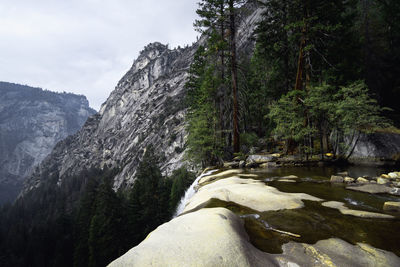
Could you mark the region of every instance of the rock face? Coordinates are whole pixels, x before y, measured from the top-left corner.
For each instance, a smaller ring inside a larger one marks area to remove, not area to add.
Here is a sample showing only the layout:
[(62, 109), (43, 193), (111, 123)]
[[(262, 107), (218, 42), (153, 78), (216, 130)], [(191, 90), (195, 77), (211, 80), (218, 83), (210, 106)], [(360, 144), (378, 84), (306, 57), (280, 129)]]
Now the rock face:
[[(363, 162), (367, 163), (374, 162), (378, 163), (382, 161), (391, 161), (397, 158), (400, 154), (400, 134), (384, 133), (375, 133), (371, 134), (361, 134), (359, 138), (349, 159), (352, 162), (363, 163)], [(355, 141), (345, 140), (345, 141), (349, 146), (351, 150)], [(349, 151), (344, 154), (348, 155)]]
[[(51, 155), (31, 177), (25, 187), (24, 193), (42, 184), (43, 172), (51, 170), (52, 174), (58, 176), (61, 184), (66, 177), (73, 175), (78, 175), (84, 171), (93, 168), (120, 168), (120, 172), (114, 179), (114, 188), (119, 188), (133, 183), (137, 168), (147, 146), (151, 144), (160, 155), (160, 167), (164, 174), (169, 174), (174, 170), (186, 163), (183, 156), (186, 135), (185, 128), (185, 108), (184, 104), (185, 90), (184, 86), (188, 76), (188, 71), (194, 55), (199, 46), (205, 42), (202, 37), (198, 42), (191, 46), (172, 50), (160, 43), (152, 43), (145, 47), (133, 64), (131, 68), (122, 78), (107, 100), (102, 106), (99, 113), (91, 118), (77, 134), (57, 146)], [(253, 47), (251, 36), (262, 11), (256, 2), (247, 4), (238, 28), (238, 40), (237, 47), (239, 52), (245, 52)]]
[(32, 171), (34, 166), (40, 163), (51, 151), (57, 142), (78, 131), (90, 115), (94, 115), (95, 111), (89, 107), (88, 102), (85, 96), (63, 93), (56, 93), (26, 86), (2, 82), (0, 82), (0, 203), (7, 201), (12, 201), (16, 196), (24, 180)]

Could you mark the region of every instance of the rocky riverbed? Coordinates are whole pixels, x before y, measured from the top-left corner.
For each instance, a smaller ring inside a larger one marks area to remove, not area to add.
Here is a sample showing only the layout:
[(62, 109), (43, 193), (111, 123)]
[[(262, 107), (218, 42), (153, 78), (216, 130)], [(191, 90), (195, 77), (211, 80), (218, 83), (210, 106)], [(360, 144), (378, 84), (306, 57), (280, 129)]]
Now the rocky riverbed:
[(400, 233), (395, 229), (400, 229), (400, 213), (396, 208), (400, 201), (400, 197), (387, 192), (376, 194), (359, 191), (349, 190), (349, 183), (331, 183), (331, 176), (352, 177), (378, 177), (384, 170), (368, 168), (342, 170), (334, 168), (300, 167), (294, 168), (285, 167), (281, 168), (235, 169), (222, 169), (199, 179), (196, 192), (186, 205), (184, 212), (176, 218), (156, 229), (140, 244), (112, 263), (110, 266), (141, 265), (166, 266), (346, 266), (400, 266)]

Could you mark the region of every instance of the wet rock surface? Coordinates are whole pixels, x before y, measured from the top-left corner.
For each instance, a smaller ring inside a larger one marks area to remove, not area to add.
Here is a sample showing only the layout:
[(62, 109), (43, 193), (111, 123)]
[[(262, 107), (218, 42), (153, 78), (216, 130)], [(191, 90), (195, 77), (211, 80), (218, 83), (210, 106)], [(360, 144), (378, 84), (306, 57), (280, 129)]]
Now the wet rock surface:
[(257, 211), (266, 211), (286, 209), (293, 209), (300, 208), (304, 206), (303, 200), (321, 201), (321, 199), (302, 193), (293, 194), (281, 192), (273, 187), (267, 186), (261, 181), (250, 179), (244, 179), (236, 177), (229, 177), (206, 185), (200, 188), (186, 206), (184, 212), (188, 212), (200, 208), (205, 205), (212, 199), (217, 199), (229, 202), (233, 202)]
[(392, 188), (388, 186), (384, 185), (374, 184), (364, 184), (366, 185), (354, 186), (350, 186), (346, 187), (346, 189), (363, 192), (374, 194), (390, 193), (392, 190)]
[(354, 245), (342, 240), (334, 238), (322, 240), (313, 245), (291, 242), (283, 246), (283, 254), (276, 257), (279, 262), (280, 266), (355, 266), (359, 267), (366, 266), (398, 266), (400, 263), (400, 258), (390, 252), (375, 248), (369, 245), (361, 243)]
[(345, 203), (334, 201), (330, 201), (328, 202), (323, 202), (321, 206), (337, 209), (343, 214), (345, 215), (349, 215), (364, 218), (371, 218), (390, 219), (394, 219), (395, 217), (390, 215), (372, 212), (358, 210), (350, 209), (343, 204)]

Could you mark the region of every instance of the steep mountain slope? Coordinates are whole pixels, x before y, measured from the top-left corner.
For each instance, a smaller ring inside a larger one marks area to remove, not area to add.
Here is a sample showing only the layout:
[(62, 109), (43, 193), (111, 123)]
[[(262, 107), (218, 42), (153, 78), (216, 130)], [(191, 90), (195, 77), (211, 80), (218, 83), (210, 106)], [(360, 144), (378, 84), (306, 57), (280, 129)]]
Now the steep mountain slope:
[[(121, 170), (114, 180), (114, 187), (119, 188), (133, 183), (137, 167), (146, 147), (151, 144), (160, 155), (162, 171), (166, 174), (186, 163), (184, 156), (185, 135), (185, 109), (184, 102), (185, 90), (184, 86), (188, 76), (188, 71), (194, 55), (199, 45), (205, 43), (202, 37), (198, 42), (189, 47), (175, 49), (171, 50), (165, 45), (156, 42), (147, 45), (134, 62), (130, 70), (125, 74), (107, 100), (102, 106), (99, 113), (91, 117), (77, 134), (59, 143), (55, 148), (52, 153), (34, 173), (25, 186), (25, 193), (39, 186), (43, 181), (44, 173), (59, 176), (58, 184), (62, 183), (67, 176), (78, 175), (83, 171), (93, 168), (117, 168)], [(238, 34), (238, 51), (244, 53), (252, 48), (253, 44), (250, 38), (255, 26), (255, 22), (260, 18), (261, 10), (254, 1), (245, 6), (239, 21)]]
[(89, 107), (87, 99), (83, 96), (71, 94), (50, 92), (37, 88), (2, 82), (0, 82), (0, 204), (8, 200), (10, 201), (15, 198), (19, 191), (25, 178), (30, 174), (34, 166), (40, 163), (51, 151), (56, 143), (69, 135), (74, 134), (84, 123), (89, 116), (96, 112)]

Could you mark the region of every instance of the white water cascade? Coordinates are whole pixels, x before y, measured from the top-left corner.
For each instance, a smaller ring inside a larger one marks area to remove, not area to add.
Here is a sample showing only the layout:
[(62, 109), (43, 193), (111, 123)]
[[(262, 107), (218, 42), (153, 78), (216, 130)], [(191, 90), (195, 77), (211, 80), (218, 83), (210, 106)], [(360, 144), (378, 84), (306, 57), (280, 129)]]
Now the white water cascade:
[(183, 211), (187, 203), (192, 197), (195, 193), (195, 187), (198, 183), (199, 180), (203, 177), (211, 174), (217, 171), (216, 169), (214, 170), (210, 170), (204, 173), (203, 173), (195, 179), (195, 180), (191, 185), (186, 191), (184, 196), (182, 197), (176, 210), (173, 216), (173, 218), (174, 218), (181, 214)]

